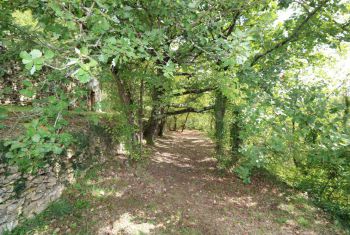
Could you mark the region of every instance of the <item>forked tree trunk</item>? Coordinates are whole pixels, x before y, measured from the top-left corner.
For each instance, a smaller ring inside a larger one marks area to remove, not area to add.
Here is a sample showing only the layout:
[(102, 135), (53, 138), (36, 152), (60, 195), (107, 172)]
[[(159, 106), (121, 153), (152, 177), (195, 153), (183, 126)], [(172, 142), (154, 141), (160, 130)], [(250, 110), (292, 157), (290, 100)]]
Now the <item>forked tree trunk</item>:
[[(165, 90), (163, 86), (157, 86), (153, 85), (152, 92), (152, 99), (153, 105), (150, 118), (149, 118), (144, 130), (144, 137), (147, 143), (147, 144), (152, 145), (154, 144), (154, 140), (157, 133), (157, 131), (159, 127), (160, 121), (159, 117), (160, 117), (163, 111), (162, 110), (164, 107), (161, 106), (162, 101), (161, 99), (165, 92)], [(164, 61), (157, 61), (157, 65), (162, 66), (166, 65), (169, 60), (170, 60), (170, 57), (166, 55), (163, 60)], [(157, 74), (158, 76), (162, 76), (164, 78), (162, 69), (158, 69)]]

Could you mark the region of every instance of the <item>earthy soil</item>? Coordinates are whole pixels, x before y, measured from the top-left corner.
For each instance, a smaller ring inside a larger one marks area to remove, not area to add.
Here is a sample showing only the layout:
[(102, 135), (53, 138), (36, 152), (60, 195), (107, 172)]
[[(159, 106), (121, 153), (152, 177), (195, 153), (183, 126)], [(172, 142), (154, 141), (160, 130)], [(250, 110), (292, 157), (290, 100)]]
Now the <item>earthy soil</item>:
[(213, 143), (197, 131), (186, 131), (182, 133), (176, 132), (170, 133), (165, 137), (157, 141), (146, 162), (132, 166), (120, 163), (124, 160), (119, 156), (90, 171), (82, 181), (78, 181), (76, 185), (67, 190), (63, 198), (70, 201), (81, 212), (73, 212), (67, 215), (50, 220), (44, 228), (37, 229), (38, 233), (77, 234), (203, 234), (207, 235), (256, 234), (344, 234), (336, 226), (332, 224), (323, 212), (312, 205), (305, 195), (296, 192), (261, 173), (253, 177), (251, 184), (246, 185), (233, 174), (222, 175), (217, 171), (216, 162), (213, 157)]

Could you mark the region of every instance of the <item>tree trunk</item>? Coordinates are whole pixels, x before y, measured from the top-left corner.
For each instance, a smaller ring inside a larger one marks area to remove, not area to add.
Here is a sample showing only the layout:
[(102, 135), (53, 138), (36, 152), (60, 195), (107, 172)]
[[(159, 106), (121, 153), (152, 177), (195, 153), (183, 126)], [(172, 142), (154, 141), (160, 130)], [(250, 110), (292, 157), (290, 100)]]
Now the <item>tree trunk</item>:
[(239, 159), (239, 149), (241, 145), (242, 142), (240, 136), (239, 116), (239, 111), (237, 110), (236, 109), (233, 113), (234, 115), (234, 119), (232, 123), (231, 124), (230, 132), (231, 146), (231, 154), (232, 162), (233, 164), (237, 162)]
[[(160, 123), (159, 122), (159, 117), (162, 112), (163, 107), (161, 106), (162, 100), (161, 100), (164, 94), (165, 94), (165, 90), (163, 86), (157, 86), (153, 85), (152, 94), (152, 99), (153, 105), (150, 118), (149, 119), (145, 127), (144, 133), (144, 137), (147, 143), (147, 144), (152, 145), (154, 144), (154, 139), (158, 129)], [(165, 56), (163, 60), (164, 61), (157, 61), (157, 65), (160, 66), (166, 65), (170, 58), (169, 56)], [(164, 80), (163, 72), (160, 68), (159, 70), (158, 68), (157, 75), (162, 77)]]
[(143, 105), (144, 87), (144, 81), (141, 77), (140, 85), (139, 102), (139, 120), (139, 143), (140, 159), (142, 156), (143, 132)]
[(186, 126), (187, 121), (190, 113), (187, 113), (184, 123), (182, 127), (181, 133), (182, 132), (183, 132)]
[(165, 124), (166, 122), (166, 118), (162, 118), (159, 125), (158, 130), (158, 137), (163, 137), (164, 133)]
[(127, 122), (131, 130), (129, 135), (131, 152), (132, 151), (134, 151), (136, 146), (137, 140), (135, 129), (135, 119), (132, 107), (134, 103), (129, 87), (123, 79), (119, 77), (118, 70), (115, 68), (111, 69), (114, 80), (115, 79), (117, 86), (118, 94), (121, 102), (123, 106), (123, 110), (127, 120)]
[(164, 116), (165, 110), (165, 109), (163, 106), (160, 111), (160, 114), (162, 117), (159, 121), (158, 125), (157, 134), (158, 137), (162, 137), (163, 135), (166, 119), (166, 116)]
[(348, 129), (347, 126), (350, 110), (350, 97), (346, 95), (344, 96), (345, 106), (343, 121), (343, 124), (345, 132), (346, 133), (350, 131)]
[(159, 117), (161, 113), (161, 106), (160, 108), (161, 98), (164, 93), (164, 91), (160, 89), (155, 87), (153, 90), (152, 101), (153, 101), (153, 105), (150, 118), (149, 119), (145, 127), (144, 133), (144, 137), (147, 143), (147, 144), (152, 145), (154, 144), (154, 138), (157, 132), (159, 125)]
[(221, 91), (217, 91), (216, 94), (215, 105), (214, 109), (215, 121), (215, 148), (217, 156), (222, 156), (224, 153), (224, 119), (226, 111), (226, 107), (227, 99), (222, 93)]
[(177, 131), (177, 118), (178, 117), (174, 116), (173, 115), (174, 121), (173, 129), (171, 130), (176, 131)]
[(156, 131), (158, 127), (158, 122), (157, 117), (156, 117), (158, 112), (157, 107), (153, 107), (151, 113), (151, 115), (145, 127), (144, 133), (143, 134), (145, 139), (147, 143), (147, 144), (152, 145), (154, 144), (154, 138)]
[(102, 101), (101, 94), (101, 90), (99, 81), (95, 78), (92, 78), (88, 85), (89, 91), (88, 103), (88, 107), (89, 111), (92, 111), (101, 112), (101, 99)]

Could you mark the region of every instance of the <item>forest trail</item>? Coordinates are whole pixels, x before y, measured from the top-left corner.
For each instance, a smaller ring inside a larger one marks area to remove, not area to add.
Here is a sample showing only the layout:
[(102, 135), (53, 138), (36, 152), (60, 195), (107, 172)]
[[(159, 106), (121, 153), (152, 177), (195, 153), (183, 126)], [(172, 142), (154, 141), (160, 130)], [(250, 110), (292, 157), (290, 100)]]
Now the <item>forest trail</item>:
[[(321, 212), (307, 204), (307, 200), (301, 195), (293, 195), (292, 191), (287, 189), (283, 192), (269, 180), (261, 176), (255, 177), (250, 185), (246, 185), (231, 173), (221, 177), (217, 172), (212, 142), (199, 132), (193, 131), (173, 132), (156, 142), (153, 153), (147, 166), (134, 172), (132, 177), (123, 177), (128, 180), (129, 187), (123, 196), (125, 200), (130, 200), (136, 203), (130, 208), (124, 208), (126, 214), (120, 214), (120, 217), (104, 229), (100, 230), (100, 234), (131, 234), (139, 229), (140, 233), (165, 234), (314, 234), (335, 234)], [(127, 221), (132, 218), (140, 223)], [(125, 171), (124, 174), (130, 174)]]
[(47, 223), (43, 234), (98, 234), (102, 235), (115, 234), (189, 234), (219, 235), (246, 234), (342, 234), (337, 228), (328, 221), (324, 213), (312, 206), (304, 196), (293, 191), (262, 174), (253, 177), (251, 184), (246, 185), (233, 174), (220, 175), (216, 169), (216, 163), (213, 157), (213, 143), (201, 133), (194, 131), (186, 131), (182, 133), (173, 132), (158, 140), (152, 150), (149, 159), (145, 162), (132, 167), (122, 166), (120, 156), (116, 159), (110, 159), (104, 164), (88, 171), (85, 177), (66, 190), (61, 200), (65, 203), (69, 202), (76, 209), (65, 215), (56, 217), (40, 225)]

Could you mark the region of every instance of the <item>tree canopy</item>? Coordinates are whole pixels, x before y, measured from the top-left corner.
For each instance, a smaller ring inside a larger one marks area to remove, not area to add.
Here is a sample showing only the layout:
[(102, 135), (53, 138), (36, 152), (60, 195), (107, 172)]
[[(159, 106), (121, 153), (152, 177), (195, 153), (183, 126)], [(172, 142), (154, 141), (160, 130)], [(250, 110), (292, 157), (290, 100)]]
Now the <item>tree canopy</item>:
[[(349, 48), (350, 34), (350, 2), (345, 0), (260, 0), (215, 1), (211, 0), (65, 0), (59, 1), (15, 0), (2, 0), (0, 4), (0, 68), (1, 86), (0, 98), (3, 103), (23, 103), (32, 105), (34, 117), (22, 138), (5, 140), (7, 151), (4, 158), (28, 172), (34, 172), (47, 162), (41, 155), (49, 153), (59, 154), (74, 140), (66, 131), (67, 122), (66, 117), (71, 111), (83, 112), (87, 110), (112, 114), (108, 118), (114, 124), (109, 129), (111, 135), (125, 142), (132, 159), (142, 159), (142, 138), (152, 145), (156, 137), (161, 136), (166, 127), (175, 128), (179, 118), (183, 126), (206, 130), (215, 142), (216, 156), (219, 168), (235, 171), (245, 182), (249, 184), (252, 171), (257, 168), (266, 168), (290, 184), (312, 194), (323, 207), (338, 214), (344, 221), (349, 220), (350, 166), (349, 96), (350, 84), (345, 81), (331, 89), (327, 81), (332, 80), (320, 68), (333, 63), (326, 51), (346, 54)], [(6, 108), (1, 108), (0, 120), (6, 118)], [(307, 73), (313, 74), (306, 82)]]

